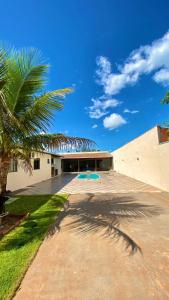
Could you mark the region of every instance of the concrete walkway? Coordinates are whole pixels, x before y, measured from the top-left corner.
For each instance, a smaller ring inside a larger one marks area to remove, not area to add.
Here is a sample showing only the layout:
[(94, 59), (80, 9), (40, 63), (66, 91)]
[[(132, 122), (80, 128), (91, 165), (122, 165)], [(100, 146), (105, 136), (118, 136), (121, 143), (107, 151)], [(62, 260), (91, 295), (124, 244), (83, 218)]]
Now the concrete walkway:
[(165, 193), (141, 192), (143, 193), (101, 194), (86, 194), (72, 195), (69, 200), (71, 204), (67, 212), (62, 212), (59, 218), (40, 248), (36, 257), (28, 270), (19, 290), (14, 299), (19, 300), (101, 300), (168, 300), (169, 294), (169, 195)]

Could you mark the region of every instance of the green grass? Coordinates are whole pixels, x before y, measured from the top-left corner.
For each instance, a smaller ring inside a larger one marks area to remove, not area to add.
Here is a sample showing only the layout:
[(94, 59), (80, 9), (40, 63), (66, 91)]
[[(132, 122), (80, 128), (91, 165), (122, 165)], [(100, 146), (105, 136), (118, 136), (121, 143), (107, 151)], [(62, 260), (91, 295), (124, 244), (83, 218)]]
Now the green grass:
[(54, 221), (54, 219), (59, 212), (62, 207), (64, 202), (68, 197), (65, 195), (48, 195), (44, 196), (19, 196), (16, 201), (6, 205), (6, 210), (12, 213), (19, 214), (30, 212), (30, 214), (28, 218), (17, 227), (0, 240), (0, 300), (9, 299), (11, 298), (22, 279), (31, 261), (35, 255), (49, 228)]

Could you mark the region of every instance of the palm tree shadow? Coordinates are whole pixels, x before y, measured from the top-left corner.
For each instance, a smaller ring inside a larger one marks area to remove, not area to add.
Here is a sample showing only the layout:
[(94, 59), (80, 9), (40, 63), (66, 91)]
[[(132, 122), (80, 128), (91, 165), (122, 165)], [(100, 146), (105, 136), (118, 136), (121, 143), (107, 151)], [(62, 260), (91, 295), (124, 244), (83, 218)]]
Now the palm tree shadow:
[(94, 234), (98, 232), (102, 232), (102, 237), (117, 241), (121, 240), (123, 241), (125, 250), (131, 255), (137, 252), (142, 253), (142, 249), (131, 236), (130, 236), (120, 228), (120, 224), (124, 221), (131, 222), (136, 219), (150, 218), (150, 217), (158, 215), (163, 212), (161, 208), (153, 205), (149, 205), (136, 202), (134, 198), (126, 196), (116, 197), (118, 196), (95, 195), (90, 194), (85, 200), (81, 200), (71, 204), (67, 202), (64, 210), (59, 216), (55, 223), (49, 231), (49, 235), (53, 235), (57, 231), (61, 231), (60, 225), (63, 219), (68, 216), (71, 217), (71, 221), (63, 226), (66, 230), (75, 231), (82, 235), (92, 233)]

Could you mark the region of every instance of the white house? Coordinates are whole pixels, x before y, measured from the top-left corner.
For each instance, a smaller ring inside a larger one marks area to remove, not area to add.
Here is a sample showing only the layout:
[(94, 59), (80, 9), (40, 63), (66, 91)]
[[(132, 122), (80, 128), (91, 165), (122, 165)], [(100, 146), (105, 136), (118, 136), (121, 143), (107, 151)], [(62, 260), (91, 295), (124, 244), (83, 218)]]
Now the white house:
[(61, 155), (44, 152), (31, 152), (32, 175), (25, 171), (21, 166), (22, 162), (14, 160), (11, 163), (10, 173), (8, 174), (7, 189), (14, 191), (51, 178), (52, 177), (59, 175), (63, 172), (84, 172), (88, 170), (95, 171), (107, 171), (112, 169), (115, 171), (128, 176), (149, 184), (169, 192), (169, 162), (168, 164), (169, 156), (169, 129), (158, 126), (155, 127), (123, 146), (111, 153), (105, 151), (87, 152), (65, 153)]
[(7, 189), (11, 190), (12, 191), (20, 189), (42, 181), (61, 174), (61, 156), (57, 154), (53, 154), (46, 152), (31, 152), (31, 154), (32, 174), (24, 169), (22, 163), (23, 165), (23, 162), (19, 160), (12, 160), (11, 162), (10, 171), (8, 175), (7, 185)]

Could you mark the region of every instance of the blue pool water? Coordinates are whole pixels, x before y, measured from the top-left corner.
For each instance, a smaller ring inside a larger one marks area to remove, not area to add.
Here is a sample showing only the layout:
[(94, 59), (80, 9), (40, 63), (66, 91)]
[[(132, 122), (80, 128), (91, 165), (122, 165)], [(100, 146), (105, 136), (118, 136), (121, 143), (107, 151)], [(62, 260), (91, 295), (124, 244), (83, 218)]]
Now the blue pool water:
[(78, 178), (79, 179), (91, 179), (95, 180), (100, 178), (100, 175), (96, 173), (90, 173), (88, 174), (82, 174), (78, 175), (77, 179)]

